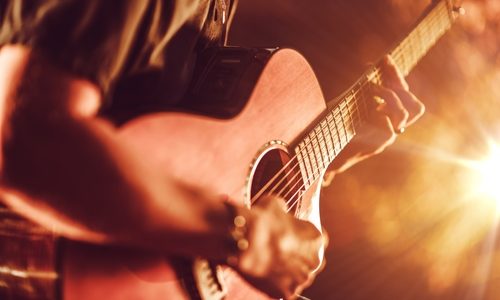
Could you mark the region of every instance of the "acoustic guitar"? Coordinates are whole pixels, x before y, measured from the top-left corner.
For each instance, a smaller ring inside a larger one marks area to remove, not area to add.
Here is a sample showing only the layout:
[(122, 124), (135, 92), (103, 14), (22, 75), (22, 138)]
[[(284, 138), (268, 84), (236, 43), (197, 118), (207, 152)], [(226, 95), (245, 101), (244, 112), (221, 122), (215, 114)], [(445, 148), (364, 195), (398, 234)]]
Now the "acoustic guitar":
[[(311, 221), (320, 231), (319, 193), (322, 179), (328, 166), (349, 143), (366, 121), (368, 114), (376, 104), (369, 95), (370, 82), (381, 83), (381, 70), (375, 65), (368, 69), (346, 92), (326, 104), (314, 73), (303, 56), (291, 49), (256, 49), (228, 47), (209, 50), (204, 56), (186, 98), (185, 111), (152, 112), (135, 117), (121, 126), (120, 138), (141, 153), (144, 160), (150, 160), (170, 175), (189, 185), (226, 195), (238, 202), (249, 206), (264, 193), (274, 193), (286, 199), (289, 212), (298, 218)], [(269, 297), (252, 287), (227, 266), (217, 266), (201, 258), (192, 260), (162, 256), (135, 250), (96, 246), (57, 239), (48, 232), (30, 230), (24, 241), (19, 232), (30, 227), (3, 209), (0, 254), (0, 299), (122, 300), (126, 299), (169, 300), (269, 299)], [(412, 29), (389, 53), (403, 74), (407, 75), (420, 59), (451, 26), (461, 11), (451, 0), (440, 0), (432, 3)], [(39, 240), (38, 250), (21, 251)], [(43, 267), (35, 257), (46, 256), (49, 260)], [(221, 108), (208, 117), (204, 112), (215, 107)]]

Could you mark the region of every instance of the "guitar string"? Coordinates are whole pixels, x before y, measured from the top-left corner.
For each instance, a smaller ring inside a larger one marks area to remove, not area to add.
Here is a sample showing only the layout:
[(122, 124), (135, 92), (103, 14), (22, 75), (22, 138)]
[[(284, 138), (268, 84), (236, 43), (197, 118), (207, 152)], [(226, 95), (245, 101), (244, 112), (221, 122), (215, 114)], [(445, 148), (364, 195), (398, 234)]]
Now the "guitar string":
[[(418, 26), (416, 28), (414, 32), (421, 32), (420, 39), (422, 35), (430, 35), (430, 36), (429, 40), (433, 41), (428, 44), (431, 45), (437, 40), (437, 37), (441, 35), (450, 24), (449, 19), (443, 17), (446, 16), (447, 18), (447, 10), (444, 5), (440, 5), (435, 12), (433, 11), (430, 15), (431, 18), (426, 22), (424, 22)], [(414, 44), (412, 38), (406, 39), (390, 54), (393, 56), (394, 60), (398, 62), (398, 65), (402, 66), (406, 75), (408, 72), (415, 63), (414, 60), (408, 65), (406, 59), (406, 53), (410, 53), (414, 54), (416, 53)], [(429, 49), (421, 48), (417, 56), (421, 56)], [(438, 23), (441, 25), (438, 30), (434, 30), (435, 26), (428, 26), (431, 25), (435, 25)], [(414, 33), (408, 36), (415, 36), (418, 34)], [(447, 20), (449, 21), (445, 24), (442, 24)]]
[[(268, 189), (270, 184), (274, 182), (277, 178), (283, 172), (290, 167), (290, 164), (297, 158), (297, 154), (291, 158), (289, 162), (272, 178), (268, 182), (251, 200), (251, 203), (253, 203)], [(336, 113), (334, 108), (326, 116), (332, 116), (333, 122), (329, 122), (326, 118), (322, 122), (326, 121), (327, 125), (330, 127), (338, 127), (334, 122), (339, 119), (337, 117), (343, 112), (340, 110), (336, 111)], [(342, 143), (341, 138), (345, 138), (345, 134), (341, 134), (337, 129), (333, 132), (335, 133), (335, 137), (339, 139), (339, 143), (341, 144), (339, 148), (342, 148)], [(332, 151), (336, 152), (335, 151), (337, 145), (333, 139), (332, 133), (330, 129), (329, 130), (330, 138), (334, 147), (332, 147)], [(312, 140), (304, 144), (304, 149), (307, 150), (306, 147), (312, 145), (310, 144), (315, 142)], [(277, 185), (281, 184), (286, 177), (291, 173), (289, 171), (277, 184)], [(366, 78), (359, 79), (357, 85), (363, 86), (360, 80), (366, 80)], [(295, 164), (291, 170), (295, 169), (295, 167), (300, 166), (300, 164)], [(304, 156), (304, 151), (302, 150), (298, 152)], [(360, 90), (356, 91), (352, 90), (353, 93), (358, 93)], [(356, 101), (360, 99), (350, 99)], [(366, 107), (366, 103), (363, 103), (364, 107)], [(376, 70), (372, 73), (376, 74)], [(342, 99), (342, 96), (338, 97)], [(373, 76), (378, 76), (377, 74)], [(347, 143), (348, 141), (344, 142)]]
[[(428, 35), (435, 42), (440, 35), (450, 27), (451, 23), (447, 6), (444, 2), (440, 2), (433, 11), (430, 12), (427, 18), (426, 18), (410, 33), (408, 37), (415, 36), (418, 32), (422, 32), (419, 36), (421, 41), (422, 34)], [(404, 63), (405, 54), (409, 49), (412, 54), (415, 53), (413, 44), (415, 44), (413, 38), (407, 38), (401, 42), (399, 46), (391, 53), (395, 60), (400, 62), (399, 66), (403, 64), (406, 72), (412, 66), (406, 66)], [(425, 49), (423, 48), (419, 52), (420, 58), (430, 47)], [(437, 26), (438, 30), (434, 30), (436, 27), (436, 23), (442, 26)], [(431, 45), (434, 43), (428, 43)], [(416, 62), (416, 59), (412, 60)]]
[[(304, 145), (304, 150), (299, 153), (305, 156), (309, 157), (309, 160), (314, 162), (316, 161), (311, 159), (309, 154), (310, 154), (307, 148), (312, 145), (310, 143), (314, 144), (313, 149), (317, 144), (318, 143), (313, 140), (315, 139), (310, 139), (310, 142), (306, 142)], [(399, 62), (400, 53), (400, 49), (409, 48), (412, 50), (415, 49), (406, 43), (407, 44), (403, 43), (396, 49), (399, 51), (394, 51), (395, 60)], [(345, 136), (343, 133), (340, 137), (341, 132), (337, 130), (337, 136), (339, 136), (339, 138), (345, 138)], [(337, 118), (340, 114), (342, 118), (343, 117), (341, 113), (343, 111), (339, 111), (340, 112), (334, 115), (334, 122), (336, 116)], [(315, 167), (311, 166), (307, 166), (308, 169), (312, 169)], [(258, 198), (263, 193), (261, 193), (255, 198)], [(304, 155), (304, 151), (307, 151), (305, 153), (308, 155)], [(263, 187), (263, 191), (267, 190)], [(331, 122), (329, 122), (328, 125), (331, 125)], [(282, 179), (278, 184), (281, 184)], [(345, 131), (345, 127), (344, 130), (342, 131)], [(324, 133), (324, 131), (321, 132)], [(342, 141), (339, 142), (342, 143)], [(311, 165), (310, 162), (309, 165)], [(330, 138), (331, 140), (331, 135)], [(324, 146), (322, 149), (323, 150)]]
[[(446, 27), (450, 28), (451, 23), (449, 18), (444, 19), (443, 16), (444, 15), (448, 18), (448, 11), (445, 6), (445, 14), (444, 14), (439, 15), (439, 23), (444, 26), (442, 26), (439, 31), (435, 31), (432, 33), (434, 33), (432, 37), (431, 36), (432, 41), (433, 42), (428, 44), (427, 50), (431, 47), (433, 43), (437, 41), (437, 40), (446, 30), (441, 29)], [(433, 17), (435, 19), (427, 19), (426, 23), (428, 27), (430, 23), (436, 24), (436, 19), (437, 18)], [(291, 207), (293, 208), (293, 206), (300, 200), (300, 196), (297, 200), (295, 200)], [(421, 51), (420, 58), (424, 55), (427, 51)], [(307, 213), (307, 209), (305, 210), (301, 210), (305, 213)], [(319, 176), (319, 174), (314, 174), (314, 176)], [(399, 48), (400, 47), (402, 43), (397, 47)], [(447, 22), (444, 25), (443, 22)], [(296, 216), (299, 218), (302, 216)], [(305, 186), (304, 184), (301, 188)], [(410, 49), (412, 49), (411, 47), (410, 45)], [(377, 76), (379, 75), (378, 73)]]
[[(366, 93), (366, 90), (362, 88), (365, 87), (368, 82), (368, 78), (362, 78), (362, 80), (366, 80), (366, 82), (362, 83), (361, 82), (357, 83), (361, 88), (358, 89), (359, 90), (354, 91), (352, 99), (347, 103), (349, 103), (349, 107), (359, 107), (358, 102), (363, 101), (361, 102), (365, 105), (362, 106), (365, 107), (365, 112), (355, 108), (352, 110), (356, 110), (359, 114), (363, 113), (367, 114), (366, 105), (367, 107), (366, 102), (367, 100), (363, 98), (356, 98), (356, 94), (358, 94), (361, 92)], [(305, 182), (314, 181), (315, 179), (314, 177), (319, 175), (321, 172), (318, 167), (320, 165), (319, 162), (316, 162), (316, 167), (315, 169), (312, 165), (311, 168), (310, 168), (312, 172), (312, 176), (308, 177), (304, 182), (305, 183), (300, 187), (299, 187), (296, 193), (300, 192), (301, 188), (305, 187), (306, 183)], [(328, 125), (332, 125), (331, 124), (335, 125), (335, 119), (340, 115), (342, 115), (342, 111), (338, 110), (333, 116), (333, 122), (329, 122), (327, 119), (324, 119)], [(345, 145), (347, 145), (350, 140), (347, 140), (353, 138), (355, 134), (353, 134), (349, 137), (348, 138), (345, 134), (341, 135), (346, 139), (345, 144), (340, 143), (340, 149), (339, 153)], [(371, 73), (375, 75), (371, 75), (379, 80), (380, 80), (380, 71), (377, 69)], [(286, 176), (284, 176), (275, 187), (268, 193), (272, 194), (275, 189), (282, 183), (285, 178), (286, 180)], [(300, 162), (299, 162), (293, 166), (291, 170), (286, 174), (289, 175), (297, 167), (300, 167)], [(308, 144), (313, 144), (318, 145), (318, 140), (312, 139), (310, 140), (312, 141)], [(292, 157), (290, 161), (294, 161), (298, 159), (297, 155), (296, 155)], [(320, 151), (325, 149), (326, 146), (322, 145), (320, 145)], [(300, 171), (295, 173), (294, 180), (296, 176), (300, 175)], [(353, 130), (355, 126), (354, 123), (355, 119), (352, 119), (353, 126)], [(257, 194), (255, 198), (254, 196), (252, 204), (257, 198), (258, 200)], [(292, 200), (287, 201), (287, 205), (289, 205), (291, 201), (294, 199), (290, 199)], [(340, 139), (340, 134), (339, 136), (338, 131), (336, 136)], [(281, 196), (282, 191), (280, 192), (276, 195)], [(294, 186), (298, 183), (300, 183), (300, 181), (296, 181)], [(304, 154), (304, 151), (298, 151), (303, 154)], [(287, 188), (286, 184), (284, 188)], [(266, 190), (264, 187), (262, 190)], [(288, 207), (293, 207), (294, 203), (293, 205)], [(332, 141), (334, 143), (333, 138)], [(310, 153), (307, 151), (306, 149), (307, 153)], [(284, 169), (280, 170), (281, 171)]]
[[(323, 137), (320, 135), (319, 134), (320, 142), (322, 139), (324, 142), (326, 137), (327, 136)], [(290, 200), (291, 202), (293, 199), (293, 197), (297, 196), (298, 193), (295, 193)], [(319, 172), (315, 171), (313, 175), (313, 177), (318, 175), (317, 173)], [(290, 209), (294, 209), (293, 208), (295, 204), (295, 203), (290, 206)], [(324, 152), (324, 147), (322, 147), (322, 152)], [(289, 196), (287, 195), (284, 197), (286, 198)], [(294, 188), (295, 186), (298, 183), (295, 183)], [(358, 102), (354, 102), (355, 104)], [(317, 133), (316, 136), (318, 136)], [(300, 193), (300, 190), (299, 191)]]
[[(300, 195), (299, 193), (301, 188), (305, 187), (305, 183), (302, 187), (298, 189), (298, 192), (296, 192), (288, 202), (291, 202), (296, 195), (299, 196), (289, 207), (291, 208), (287, 211), (290, 211), (300, 199)], [(434, 41), (433, 42), (428, 44), (431, 45), (436, 41), (438, 36), (443, 34), (445, 30), (440, 30), (436, 32), (434, 32), (434, 35), (430, 38)], [(430, 23), (435, 23), (435, 18), (428, 21), (426, 23), (428, 27)], [(419, 51), (422, 52), (418, 55), (421, 57), (427, 52), (425, 51)], [(319, 172), (319, 174), (316, 174), (318, 172), (314, 172), (313, 177), (321, 175), (320, 174), (322, 172)], [(443, 19), (442, 21), (443, 14), (440, 15), (442, 16), (438, 16), (442, 19), (440, 21), (441, 25), (443, 25)], [(403, 48), (401, 47), (405, 47), (407, 46), (401, 44), (403, 44), (402, 42), (398, 48), (399, 49)], [(444, 29), (445, 26), (449, 28), (450, 23), (446, 23), (446, 25), (442, 26)], [(377, 73), (376, 76), (379, 77), (380, 73)], [(412, 50), (413, 49), (411, 45), (410, 46), (410, 50)], [(310, 178), (309, 178), (305, 180), (310, 180)], [(307, 212), (307, 209), (303, 211)], [(447, 15), (447, 10), (445, 12)], [(427, 51), (430, 47), (429, 45)]]
[[(361, 114), (366, 114), (366, 111), (361, 111), (359, 108), (358, 102), (365, 104), (364, 106), (366, 109), (366, 97), (365, 99), (366, 89), (359, 88), (352, 96), (352, 101), (348, 101), (347, 108), (352, 117), (350, 117), (350, 122), (352, 125), (352, 130), (348, 130), (352, 133), (346, 137), (346, 135), (342, 135), (346, 140), (346, 145), (356, 134), (356, 127), (358, 127), (362, 124), (356, 122), (361, 118)], [(319, 126), (323, 127), (319, 131), (323, 134), (319, 135), (316, 131), (316, 127), (312, 132), (317, 139), (311, 137), (311, 139), (315, 145), (313, 151), (316, 156), (316, 146), (320, 143), (319, 153), (323, 154), (328, 151), (328, 147), (326, 145), (326, 141), (327, 135), (324, 134), (323, 125), (324, 121), (322, 121)], [(288, 200), (289, 193), (295, 190), (296, 186), (301, 181), (297, 181), (296, 178), (301, 173), (296, 172), (295, 176), (290, 179), (289, 183), (295, 183), (292, 187), (285, 186), (276, 194)], [(326, 169), (326, 165), (330, 162), (321, 159), (316, 162), (316, 167), (312, 167), (313, 172), (311, 176), (305, 180), (308, 182), (317, 179), (313, 177), (319, 176), (322, 172), (318, 166)], [(294, 201), (295, 197), (299, 196), (302, 187), (296, 189), (296, 191), (287, 202), (290, 211), (295, 205), (298, 202), (299, 198)], [(377, 70), (373, 76), (377, 78), (380, 82), (380, 72)], [(343, 111), (341, 108), (337, 113), (343, 117)], [(357, 96), (361, 91), (363, 94), (360, 99)], [(363, 88), (366, 84), (366, 83), (360, 84)], [(276, 187), (269, 192), (272, 193), (276, 188)], [(281, 194), (288, 189), (286, 194)], [(330, 134), (330, 139), (332, 139)], [(323, 140), (323, 143), (320, 141)]]
[[(254, 203), (257, 198), (259, 198), (272, 183), (274, 181), (275, 181), (279, 173), (281, 173), (295, 160), (299, 161), (296, 153), (290, 160), (272, 179), (268, 181), (266, 185), (251, 199), (251, 203)], [(397, 63), (398, 61), (398, 65), (401, 65), (401, 57), (403, 49), (402, 48), (408, 46), (404, 45), (403, 46), (404, 40), (396, 49), (395, 51), (391, 53), (391, 54)], [(340, 148), (341, 148), (339, 152), (335, 153), (336, 147), (335, 142), (333, 139), (332, 132), (330, 132), (330, 128), (328, 128), (329, 137), (332, 143), (332, 150), (336, 156), (342, 149), (342, 143), (340, 143)], [(380, 79), (380, 73), (379, 69), (375, 68), (371, 74), (368, 74)], [(366, 102), (366, 98), (362, 103), (365, 108), (364, 113), (368, 113)], [(298, 202), (300, 198), (298, 198), (287, 211), (290, 211), (293, 206)], [(357, 93), (360, 92), (364, 85), (361, 85), (359, 89), (355, 92)], [(327, 122), (327, 126), (333, 125), (326, 118)], [(338, 129), (335, 136), (340, 139)], [(297, 164), (291, 168), (294, 169), (301, 165)], [(303, 214), (307, 214), (307, 210), (303, 210)], [(421, 56), (427, 51), (422, 51), (422, 54), (418, 54)], [(342, 99), (345, 93), (338, 98)], [(336, 115), (334, 115), (333, 117), (334, 123)], [(358, 109), (358, 114), (361, 115), (361, 113)], [(296, 217), (300, 218), (303, 217), (299, 215)], [(296, 174), (300, 174), (300, 168), (298, 173)], [(436, 35), (438, 36), (441, 34), (439, 33)], [(367, 95), (363, 94), (362, 97)], [(357, 99), (353, 98), (355, 101)], [(330, 111), (328, 114), (332, 113)], [(299, 191), (301, 189), (296, 189)], [(361, 116), (358, 117), (361, 119)], [(332, 160), (335, 158), (335, 155)], [(292, 196), (292, 198), (296, 196)], [(260, 195), (257, 197), (255, 196)], [(281, 185), (281, 180), (280, 183)]]
[[(324, 168), (334, 159), (336, 154), (334, 152), (332, 157), (328, 154), (332, 152), (328, 148), (325, 135), (323, 131), (323, 127), (321, 123), (320, 123), (322, 134), (318, 135), (314, 130), (315, 135), (318, 139), (316, 145), (320, 144), (319, 148), (319, 152), (322, 154), (327, 153), (328, 160), (324, 162), (324, 159), (321, 159), (322, 163), (320, 164)], [(300, 175), (300, 172), (295, 172), (295, 174), (291, 179), (290, 177), (290, 182), (295, 182), (294, 186), (289, 187), (285, 186), (276, 194), (282, 196), (287, 199), (288, 194), (282, 194), (287, 189), (289, 189), (289, 192), (294, 190), (296, 185), (301, 182), (296, 180), (298, 175)], [(351, 120), (353, 131), (355, 133), (356, 122), (361, 122), (361, 117), (354, 116)], [(355, 102), (351, 105), (350, 103), (349, 108), (354, 108), (351, 110), (356, 110), (360, 114), (360, 110), (356, 108), (357, 106), (356, 102)], [(270, 192), (272, 194), (281, 183), (279, 183)], [(352, 139), (353, 135), (350, 137), (344, 135), (347, 141), (348, 139)], [(321, 144), (321, 138), (324, 141)], [(296, 166), (300, 166), (298, 163)], [(359, 124), (361, 123), (356, 123)], [(333, 146), (332, 149), (333, 151)]]
[[(297, 176), (301, 174), (300, 169), (294, 173), (296, 174), (291, 178), (289, 178), (289, 182), (296, 182), (292, 187), (285, 185), (276, 195), (281, 196), (286, 199), (288, 193), (283, 195), (284, 190), (290, 189), (292, 192), (296, 185), (301, 182), (297, 180)], [(352, 99), (355, 101), (350, 101), (348, 107), (349, 111), (357, 111), (360, 116), (362, 112), (355, 107), (358, 107), (357, 102), (362, 99), (356, 97), (356, 95), (354, 94)], [(275, 186), (269, 193), (272, 194), (279, 186), (283, 181), (285, 179), (301, 164), (297, 163), (285, 175)], [(320, 143), (319, 152), (324, 153), (328, 151), (327, 148), (326, 143)], [(350, 118), (353, 128), (355, 127), (354, 123), (358, 120), (357, 116), (352, 117), (354, 118)], [(324, 161), (320, 164), (318, 160), (317, 166), (325, 165)], [(331, 125), (333, 122), (329, 122), (325, 119), (327, 125)], [(348, 139), (353, 137), (347, 137), (344, 135), (346, 138), (346, 144), (348, 143)], [(339, 110), (336, 114), (336, 116), (343, 113)], [(295, 156), (290, 160), (295, 160), (299, 158)], [(314, 177), (317, 171), (315, 169), (313, 175)], [(329, 138), (333, 140), (331, 134)], [(318, 142), (314, 142), (317, 147)], [(359, 93), (361, 90), (355, 92)], [(330, 158), (332, 161), (334, 157)], [(290, 200), (286, 203), (289, 204)], [(335, 115), (333, 118), (335, 119)], [(329, 162), (326, 163), (329, 164)], [(321, 121), (320, 124), (321, 126)], [(317, 134), (316, 135), (317, 138)]]
[[(445, 4), (441, 2), (436, 6), (435, 10), (431, 11), (426, 19), (417, 26), (409, 35), (409, 37), (414, 36), (421, 32), (425, 34), (431, 32), (432, 39), (440, 35), (442, 30), (450, 25), (451, 23), (449, 18), (447, 18), (448, 14), (448, 10)], [(412, 50), (416, 49), (413, 47), (414, 41), (411, 37), (402, 41), (399, 48), (398, 46), (392, 53), (393, 56), (397, 56), (399, 61), (404, 65), (404, 57), (405, 51), (409, 48)], [(439, 22), (442, 25), (443, 21), (448, 21), (448, 23), (444, 26), (439, 26), (439, 31), (435, 31), (436, 26), (429, 26), (429, 24), (434, 25)], [(408, 70), (410, 66), (405, 66)], [(425, 51), (420, 51), (421, 53), (425, 53)], [(414, 54), (415, 50), (411, 53)]]
[[(301, 165), (297, 163), (291, 168), (288, 171), (281, 179), (281, 180), (276, 183), (273, 189), (268, 192), (269, 194), (273, 194), (276, 189), (283, 183), (285, 179), (288, 179), (288, 184), (295, 182), (294, 186), (289, 186), (285, 185), (276, 195), (280, 196), (286, 199), (288, 197), (288, 193), (292, 191), (296, 188), (297, 184), (301, 184), (300, 177), (300, 167), (298, 171), (297, 168)], [(325, 141), (324, 145), (320, 143), (320, 147), (319, 151), (323, 153), (327, 152), (331, 153), (333, 150), (333, 146), (329, 151)], [(333, 160), (336, 154), (331, 154), (333, 155), (328, 155), (328, 159)], [(353, 123), (359, 119), (356, 115), (352, 120)], [(287, 195), (282, 193), (287, 190), (288, 190)], [(295, 161), (295, 157), (294, 157), (289, 161)], [(352, 105), (349, 107), (353, 107), (357, 105)], [(290, 199), (287, 203), (289, 206)], [(293, 173), (293, 177), (289, 178)], [(324, 142), (326, 137), (323, 137)], [(322, 164), (325, 165), (324, 161)], [(328, 164), (329, 162), (325, 163)], [(331, 140), (331, 135), (330, 138)], [(323, 129), (323, 125), (322, 126)]]
[[(287, 204), (287, 208), (288, 206), (287, 212), (291, 211), (298, 203), (301, 197), (300, 191), (301, 192), (303, 187), (305, 187), (305, 184), (299, 187), (296, 187), (297, 183), (301, 183), (300, 182), (299, 180), (298, 182), (294, 184), (295, 185), (288, 190), (291, 191), (295, 190), (295, 192), (293, 195), (289, 196), (289, 192), (288, 191), (285, 195), (281, 195), (281, 193), (276, 194), (284, 198), (284, 199), (288, 199)], [(307, 181), (311, 181), (311, 179), (315, 180), (314, 177), (319, 177), (319, 175), (323, 172), (318, 169), (316, 169), (310, 178), (307, 179)], [(296, 175), (300, 175), (299, 171), (298, 173), (297, 171)], [(355, 133), (351, 138), (354, 137)], [(295, 200), (293, 199), (296, 198)]]
[[(281, 180), (276, 183), (275, 186), (269, 193), (273, 193), (273, 191), (298, 167), (300, 167), (300, 163), (297, 163), (289, 169), (289, 171), (285, 174)], [(291, 163), (298, 159), (297, 154), (290, 159), (290, 161), (275, 175), (280, 175), (284, 170), (289, 168)], [(262, 194), (264, 192), (269, 188), (269, 185), (267, 185), (262, 188), (260, 192), (253, 197), (252, 198), (252, 203), (254, 203), (256, 199), (258, 199)], [(273, 181), (277, 179), (276, 176), (275, 177), (271, 179), (268, 183), (272, 183)], [(337, 112), (334, 116), (338, 116), (341, 112)], [(321, 145), (321, 150), (325, 149), (325, 146)], [(312, 142), (305, 144), (309, 146), (314, 141), (310, 141)], [(332, 124), (332, 122), (327, 122), (328, 126)], [(302, 154), (304, 154), (304, 151), (298, 151)], [(295, 172), (297, 174), (301, 174), (296, 172)], [(335, 135), (338, 136), (338, 133)], [(317, 143), (314, 144), (317, 145)]]
[[(400, 60), (401, 49), (408, 47), (410, 50), (414, 50), (414, 47), (405, 43), (405, 39), (396, 49), (392, 55), (395, 56), (394, 60)], [(310, 156), (310, 152), (306, 150), (308, 146), (311, 146), (313, 150), (317, 147), (318, 143), (319, 143), (317, 139), (310, 139), (310, 141), (304, 144), (304, 148), (305, 152), (303, 150), (299, 151), (301, 155), (307, 154), (307, 156)], [(256, 196), (252, 197), (251, 203), (254, 203), (256, 199), (258, 199), (262, 194), (264, 192), (268, 189), (270, 184), (276, 180), (277, 176), (275, 176), (262, 188)], [(300, 167), (300, 163), (294, 165), (290, 170), (279, 182), (273, 189), (273, 192), (296, 167)], [(278, 175), (288, 168), (291, 162), (298, 159), (297, 155), (294, 155), (286, 165), (286, 169), (284, 166), (276, 175)], [(361, 83), (358, 82), (359, 88), (358, 90), (351, 90), (355, 94), (359, 93), (362, 89), (369, 82)], [(352, 107), (358, 105), (357, 100), (361, 100), (353, 98), (354, 101), (347, 101), (348, 108), (352, 108)], [(314, 171), (311, 177), (307, 178), (307, 182), (308, 181), (315, 177), (319, 175), (317, 170), (313, 170), (312, 162), (310, 164), (310, 169)], [(435, 17), (433, 16), (437, 14), (429, 14), (429, 18), (433, 19), (426, 19), (427, 27), (429, 23), (435, 23)], [(376, 67), (370, 75), (374, 77), (380, 77), (380, 70)], [(335, 117), (339, 116), (343, 119), (343, 114), (342, 116), (343, 111), (339, 109), (333, 116), (333, 120), (335, 121)], [(320, 152), (323, 153), (328, 151), (328, 148), (322, 144), (320, 144)], [(325, 121), (327, 125), (332, 125), (333, 122), (330, 122), (325, 118), (320, 124)], [(330, 133), (330, 138), (335, 145), (332, 135), (331, 137), (332, 132), (328, 132)], [(359, 109), (353, 108), (359, 114), (360, 113)], [(351, 118), (351, 124), (356, 120), (353, 118)], [(317, 160), (316, 163), (317, 167), (320, 165)], [(441, 33), (438, 32), (435, 36), (439, 36)], [(321, 130), (321, 133), (324, 135), (325, 132)], [(339, 132), (337, 132), (337, 136), (339, 139)], [(344, 124), (344, 131), (346, 131), (345, 124)], [(296, 176), (301, 173), (296, 172)], [(316, 137), (319, 136), (314, 132)], [(335, 148), (331, 149), (335, 152)], [(330, 110), (329, 114), (333, 113)], [(420, 51), (424, 53), (427, 51)], [(356, 134), (354, 133), (351, 138)], [(305, 184), (301, 187), (303, 187), (307, 184)], [(416, 27), (418, 28), (420, 26), (420, 25)], [(309, 135), (313, 133), (312, 131)], [(348, 142), (346, 140), (346, 145)], [(298, 183), (296, 182), (294, 186)], [(324, 164), (324, 161), (321, 162)], [(366, 107), (366, 103), (364, 103)], [(343, 122), (344, 120), (342, 120), (342, 124)], [(326, 147), (326, 151), (325, 151), (325, 147)], [(354, 130), (354, 123), (353, 128)], [(434, 37), (431, 38), (434, 39)], [(366, 101), (366, 99), (363, 100)], [(345, 135), (342, 136), (345, 137)], [(361, 78), (364, 79), (366, 78)], [(342, 149), (342, 144), (341, 147)], [(280, 194), (283, 192), (279, 193)]]
[[(396, 60), (400, 60), (400, 54), (398, 51), (401, 51), (400, 49), (406, 48), (407, 47), (403, 41), (400, 45), (400, 46), (395, 49), (399, 50), (397, 51), (394, 51), (395, 58)], [(431, 21), (427, 21), (422, 23), (427, 24), (426, 26), (429, 27), (428, 24), (431, 23), (435, 23), (435, 14), (429, 14), (430, 18)], [(262, 188), (262, 192), (257, 194), (255, 198), (257, 198), (261, 196), (264, 191), (269, 187), (267, 186), (266, 186)], [(309, 146), (310, 144), (311, 143), (307, 143), (303, 146)], [(424, 30), (427, 31), (425, 27), (424, 25)], [(289, 163), (286, 167), (288, 168), (289, 167)], [(379, 70), (375, 70), (376, 73)], [(280, 175), (279, 173), (275, 175)], [(302, 151), (301, 154), (304, 154)]]

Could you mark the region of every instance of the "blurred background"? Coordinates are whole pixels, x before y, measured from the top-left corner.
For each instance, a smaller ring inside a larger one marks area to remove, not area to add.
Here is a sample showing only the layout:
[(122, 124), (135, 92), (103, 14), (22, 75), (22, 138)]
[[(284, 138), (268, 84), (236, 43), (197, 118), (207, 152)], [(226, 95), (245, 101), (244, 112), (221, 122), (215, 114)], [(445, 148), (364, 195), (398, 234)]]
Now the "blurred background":
[[(304, 295), (312, 299), (468, 299), (500, 300), (500, 239), (497, 235), (500, 219), (500, 174), (500, 159), (491, 161), (500, 139), (500, 0), (467, 0), (462, 3), (466, 13), (447, 35), (433, 48), (407, 78), (413, 92), (427, 105), (426, 115), (415, 125), (407, 130), (388, 151), (359, 165), (336, 177), (332, 185), (323, 190), (322, 215), (324, 225), (331, 237), (331, 243), (326, 255), (328, 266)], [(371, 62), (375, 62), (399, 39), (406, 33), (431, 0), (290, 0), (284, 1), (250, 0), (241, 2), (230, 34), (230, 43), (234, 45), (271, 47), (276, 46), (296, 48), (308, 59), (316, 72), (326, 99), (333, 99), (358, 78)]]

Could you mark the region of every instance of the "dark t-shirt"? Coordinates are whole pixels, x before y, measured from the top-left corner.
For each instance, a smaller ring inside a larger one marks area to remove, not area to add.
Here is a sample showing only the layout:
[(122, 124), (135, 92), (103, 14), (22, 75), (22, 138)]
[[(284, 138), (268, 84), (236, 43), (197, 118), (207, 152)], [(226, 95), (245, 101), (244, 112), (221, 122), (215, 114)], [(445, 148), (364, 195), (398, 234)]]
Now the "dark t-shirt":
[(233, 14), (235, 6), (232, 0), (38, 0), (2, 0), (0, 4), (0, 46), (8, 44), (23, 44), (42, 54), (54, 64), (76, 75), (89, 79), (98, 85), (108, 103), (121, 102), (128, 106), (143, 102), (160, 101), (173, 105), (180, 99), (188, 84), (197, 55), (207, 47), (215, 45), (222, 45), (225, 41), (225, 28)]

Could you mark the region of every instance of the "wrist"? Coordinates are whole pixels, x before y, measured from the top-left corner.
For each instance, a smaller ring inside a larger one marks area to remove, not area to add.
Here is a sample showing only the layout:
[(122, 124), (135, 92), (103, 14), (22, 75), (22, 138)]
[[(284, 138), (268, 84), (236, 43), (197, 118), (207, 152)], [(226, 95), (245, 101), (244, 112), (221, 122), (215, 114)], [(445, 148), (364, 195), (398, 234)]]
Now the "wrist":
[(226, 262), (229, 266), (236, 267), (239, 265), (240, 258), (243, 254), (248, 249), (250, 245), (249, 238), (250, 224), (251, 220), (251, 214), (250, 210), (244, 207), (235, 206), (226, 202), (226, 206), (229, 212), (230, 218), (228, 231), (229, 249), (228, 254), (226, 258)]

